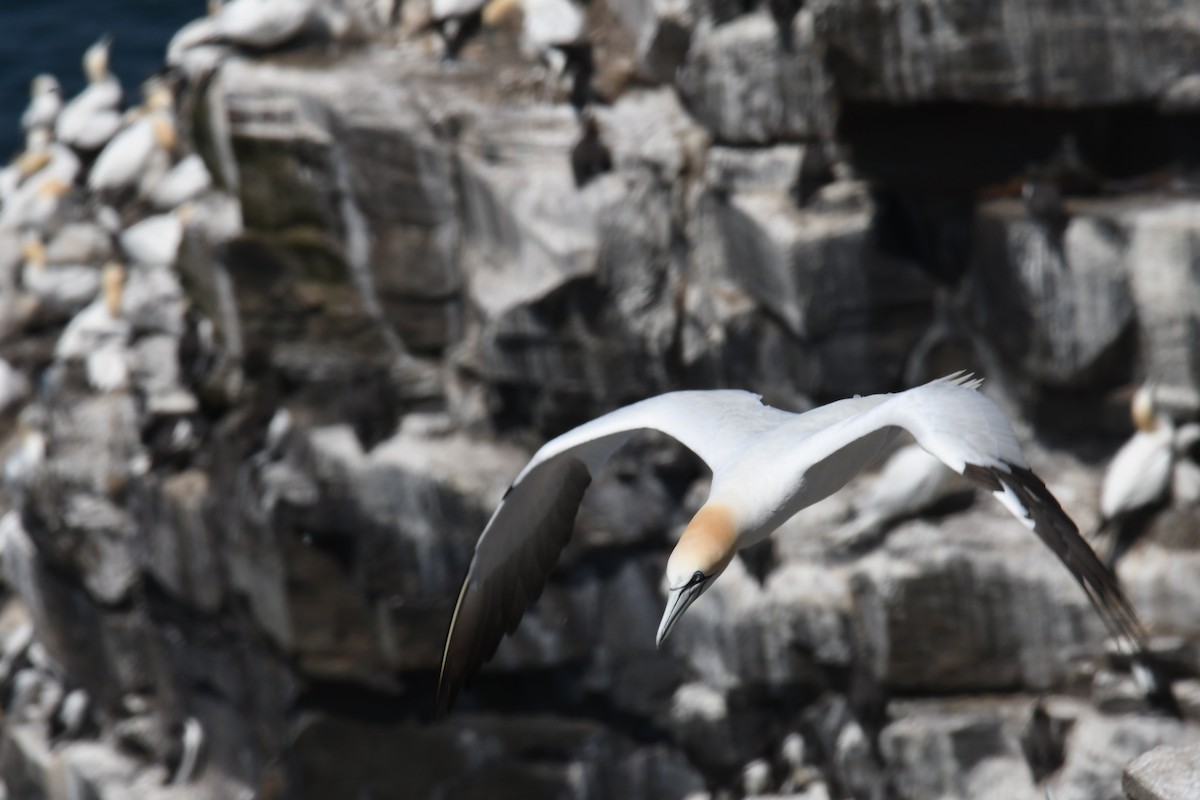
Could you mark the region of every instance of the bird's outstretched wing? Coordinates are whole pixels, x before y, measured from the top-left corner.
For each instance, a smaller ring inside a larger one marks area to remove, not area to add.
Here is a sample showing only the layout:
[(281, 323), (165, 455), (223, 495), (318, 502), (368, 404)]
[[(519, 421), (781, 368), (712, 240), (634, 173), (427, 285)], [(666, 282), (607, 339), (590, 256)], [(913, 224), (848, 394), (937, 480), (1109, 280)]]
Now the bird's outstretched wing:
[(447, 636), (439, 681), (437, 708), (439, 714), (447, 712), (461, 689), (494, 653), (503, 635), (513, 632), (526, 609), (537, 599), (570, 536), (581, 499), (592, 479), (616, 449), (638, 430), (657, 430), (670, 435), (701, 457), (715, 473), (737, 455), (748, 437), (792, 418), (792, 414), (763, 406), (758, 396), (741, 390), (674, 392), (648, 399), (610, 413), (567, 432), (544, 445), (515, 479), (482, 533), (461, 590)]
[(1112, 634), (1134, 651), (1143, 649), (1146, 635), (1132, 606), (1120, 588), (1115, 574), (1098, 558), (1064, 510), (1026, 462), (1008, 419), (994, 402), (975, 391), (979, 383), (959, 374), (890, 396), (888, 400), (810, 436), (804, 442), (805, 457), (815, 461), (836, 457), (839, 451), (855, 441), (886, 427), (899, 427), (911, 434), (918, 444), (965, 477), (989, 491), (1050, 548), (1081, 585)]

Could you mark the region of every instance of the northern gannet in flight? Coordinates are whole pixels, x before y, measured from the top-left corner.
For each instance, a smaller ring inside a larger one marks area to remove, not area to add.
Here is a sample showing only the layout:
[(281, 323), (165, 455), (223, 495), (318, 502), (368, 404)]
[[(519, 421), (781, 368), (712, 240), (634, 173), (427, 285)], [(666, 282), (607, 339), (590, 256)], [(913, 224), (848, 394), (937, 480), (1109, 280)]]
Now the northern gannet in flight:
[(796, 512), (836, 492), (865, 468), (900, 429), (907, 431), (923, 447), (956, 472), (989, 491), (1054, 552), (1076, 578), (1111, 631), (1139, 649), (1146, 635), (1111, 570), (1095, 555), (1074, 524), (1024, 459), (1013, 431), (999, 407), (975, 390), (981, 382), (960, 373), (903, 392), (845, 399), (797, 415), (765, 406), (758, 395), (738, 390), (681, 391), (650, 398), (599, 417), (546, 443), (516, 477), (480, 536), (450, 624), (439, 677), (438, 710), (443, 713), (495, 651), (503, 635), (514, 631), (526, 609), (539, 595), (572, 530), (582, 495), (611, 454), (635, 432), (654, 429), (673, 437), (701, 457), (713, 472), (710, 494), (682, 534), (667, 562), (668, 601), (655, 640), (660, 646), (687, 608), (714, 583), (739, 550), (760, 542)]

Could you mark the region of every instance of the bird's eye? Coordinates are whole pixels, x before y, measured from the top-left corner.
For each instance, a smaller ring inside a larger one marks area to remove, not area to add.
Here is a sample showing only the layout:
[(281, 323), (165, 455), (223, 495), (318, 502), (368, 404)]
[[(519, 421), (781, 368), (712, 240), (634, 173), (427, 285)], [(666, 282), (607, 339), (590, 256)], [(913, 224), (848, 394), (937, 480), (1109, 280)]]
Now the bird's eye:
[(705, 575), (700, 571), (695, 571), (687, 586), (693, 586), (705, 580)]

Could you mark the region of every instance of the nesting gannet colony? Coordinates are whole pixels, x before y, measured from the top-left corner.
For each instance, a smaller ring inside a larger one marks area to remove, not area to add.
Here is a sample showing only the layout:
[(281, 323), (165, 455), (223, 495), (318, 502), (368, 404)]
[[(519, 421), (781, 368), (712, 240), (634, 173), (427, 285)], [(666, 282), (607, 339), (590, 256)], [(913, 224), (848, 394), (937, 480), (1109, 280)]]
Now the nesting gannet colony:
[[(30, 62), (8, 120), (19, 147), (0, 162), (0, 784), (6, 797), (263, 798), (457, 797), (903, 800), (1167, 797), (1160, 776), (1187, 782), (1200, 736), (1200, 368), (1200, 279), (1198, 32), (1181, 6), (1021, 2), (628, 3), (615, 0), (231, 0), (211, 3), (161, 46), (161, 70), (130, 75), (131, 35), (116, 18), (63, 63)], [(1106, 539), (1079, 539), (1111, 519), (1130, 528), (1110, 569)], [(978, 388), (927, 380), (962, 370), (984, 379)], [(1140, 385), (1153, 385), (1149, 415), (1128, 413)], [(435, 716), (442, 662), (443, 701), (459, 690), (452, 713)]]

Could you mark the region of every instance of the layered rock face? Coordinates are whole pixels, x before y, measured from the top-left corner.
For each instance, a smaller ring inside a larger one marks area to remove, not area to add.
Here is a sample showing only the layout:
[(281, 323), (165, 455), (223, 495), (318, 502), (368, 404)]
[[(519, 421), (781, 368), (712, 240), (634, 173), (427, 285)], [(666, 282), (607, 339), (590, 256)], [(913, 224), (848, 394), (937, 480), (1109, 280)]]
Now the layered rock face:
[[(1182, 720), (1152, 710), (1070, 574), (993, 499), (950, 482), (902, 520), (871, 517), (886, 478), (870, 475), (790, 521), (769, 543), (742, 554), (656, 652), (665, 556), (707, 491), (704, 466), (678, 445), (649, 435), (618, 454), (586, 495), (573, 538), (543, 594), (447, 720), (430, 719), (443, 639), (474, 542), (507, 485), (542, 441), (606, 410), (672, 388), (741, 387), (791, 411), (856, 393), (893, 391), (960, 369), (975, 369), (1014, 421), (1033, 465), (1084, 531), (1095, 529), (1102, 468), (1130, 430), (1126, 408), (1133, 383), (1155, 379), (1162, 409), (1181, 425), (1200, 413), (1200, 202), (1195, 195), (1200, 13), (1175, 3), (1076, 3), (1069, 11), (1037, 2), (725, 2), (593, 0), (584, 8), (592, 68), (522, 40), (542, 5), (518, 2), (526, 20), (495, 13), (447, 59), (431, 6), (327, 2), (285, 39), (264, 44), (207, 34), (174, 49), (178, 128), (214, 177), (181, 217), (181, 244), (166, 264), (130, 264), (115, 320), (128, 380), (97, 386), (89, 351), (68, 355), (61, 344), (102, 284), (96, 274), (81, 301), (38, 294), (21, 256), (22, 229), (1, 229), (0, 428), (8, 455), (1, 539), (8, 602), (0, 618), (0, 678), (8, 691), (0, 767), (10, 797), (550, 797), (1045, 798), (1121, 798), (1125, 764), (1163, 744), (1158, 770), (1200, 739), (1200, 510), (1192, 453), (1177, 455), (1175, 490), (1117, 565), (1179, 697)], [(125, 227), (148, 212), (137, 198), (85, 198), (81, 186), (41, 234), (48, 246), (111, 202)], [(136, 258), (110, 227), (114, 257)]]

